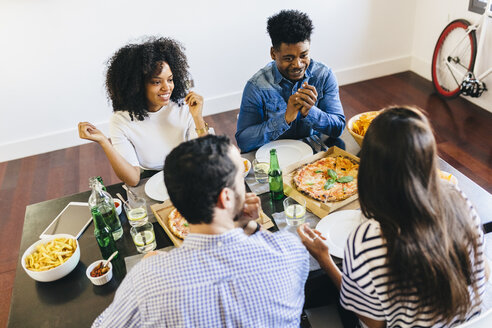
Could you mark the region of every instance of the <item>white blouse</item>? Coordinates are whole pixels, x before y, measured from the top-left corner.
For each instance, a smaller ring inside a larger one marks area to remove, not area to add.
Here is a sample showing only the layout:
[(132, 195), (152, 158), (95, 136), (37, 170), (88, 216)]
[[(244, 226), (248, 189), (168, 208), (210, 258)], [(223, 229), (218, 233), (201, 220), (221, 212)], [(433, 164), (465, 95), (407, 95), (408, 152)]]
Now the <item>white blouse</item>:
[(114, 112), (110, 122), (110, 135), (111, 141), (116, 150), (133, 166), (139, 166), (145, 169), (156, 170), (162, 170), (167, 154), (180, 143), (197, 137), (195, 129), (195, 125), (187, 105), (180, 106), (174, 102), (170, 102), (167, 106), (163, 107), (157, 112), (148, 112), (149, 116), (145, 117), (143, 121), (138, 121), (136, 118), (132, 121), (128, 112), (124, 111)]

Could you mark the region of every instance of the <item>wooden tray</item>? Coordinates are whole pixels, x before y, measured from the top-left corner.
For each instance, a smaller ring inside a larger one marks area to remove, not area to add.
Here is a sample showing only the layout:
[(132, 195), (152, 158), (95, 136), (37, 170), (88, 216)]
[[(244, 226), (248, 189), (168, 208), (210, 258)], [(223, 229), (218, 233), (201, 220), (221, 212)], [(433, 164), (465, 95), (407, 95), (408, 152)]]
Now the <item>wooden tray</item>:
[(358, 204), (349, 204), (358, 200), (358, 194), (353, 195), (346, 199), (341, 201), (324, 203), (313, 199), (297, 190), (293, 182), (293, 176), (297, 168), (305, 164), (311, 163), (319, 159), (326, 157), (335, 157), (340, 155), (348, 157), (359, 163), (360, 159), (356, 156), (349, 153), (335, 146), (333, 146), (325, 152), (320, 152), (316, 154), (286, 167), (283, 171), (284, 193), (289, 196), (297, 200), (302, 199), (306, 199), (306, 208), (321, 219), (333, 211), (343, 207), (348, 208), (358, 207)]
[(174, 207), (169, 199), (160, 204), (155, 204), (150, 206), (157, 220), (171, 240), (176, 247), (178, 247), (182, 244), (183, 240), (175, 236), (171, 231), (168, 225), (168, 216)]
[[(175, 236), (171, 231), (168, 225), (168, 216), (170, 212), (174, 209), (174, 207), (169, 199), (164, 202), (160, 204), (155, 204), (150, 206), (157, 220), (171, 240), (176, 247), (180, 247), (183, 242), (183, 240)], [(262, 211), (259, 218), (256, 220), (264, 229), (268, 229), (274, 226), (274, 224), (270, 218)]]

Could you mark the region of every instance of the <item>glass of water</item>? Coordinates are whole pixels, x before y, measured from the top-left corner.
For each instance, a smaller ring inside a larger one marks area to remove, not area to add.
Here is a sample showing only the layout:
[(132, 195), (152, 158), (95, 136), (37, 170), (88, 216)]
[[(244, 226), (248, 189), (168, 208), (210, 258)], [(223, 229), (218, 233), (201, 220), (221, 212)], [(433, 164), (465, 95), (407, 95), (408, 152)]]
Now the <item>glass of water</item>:
[(139, 197), (134, 199), (129, 198), (128, 203), (124, 204), (124, 208), (128, 219), (129, 224), (132, 226), (142, 225), (148, 221), (148, 217), (146, 205), (146, 202), (144, 198)]
[(303, 199), (296, 200), (296, 199), (289, 197), (283, 201), (284, 211), (286, 219), (286, 223), (290, 226), (296, 226), (305, 223), (306, 205), (306, 201)]
[(265, 162), (261, 162), (255, 159), (253, 161), (253, 167), (255, 178), (258, 183), (267, 183), (268, 179), (269, 163)]
[(130, 233), (137, 250), (140, 253), (147, 253), (154, 250), (157, 246), (156, 243), (154, 231), (152, 223), (147, 222), (143, 224), (136, 226), (131, 226)]

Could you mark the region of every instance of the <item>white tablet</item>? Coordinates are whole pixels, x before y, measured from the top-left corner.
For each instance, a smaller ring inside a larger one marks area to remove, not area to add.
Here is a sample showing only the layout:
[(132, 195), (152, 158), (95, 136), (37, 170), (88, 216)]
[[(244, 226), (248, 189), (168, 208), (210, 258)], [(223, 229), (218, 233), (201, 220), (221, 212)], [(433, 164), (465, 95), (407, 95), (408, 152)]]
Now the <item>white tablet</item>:
[(41, 239), (56, 234), (69, 234), (78, 238), (92, 221), (92, 215), (88, 203), (80, 202), (70, 202), (51, 223), (40, 236)]

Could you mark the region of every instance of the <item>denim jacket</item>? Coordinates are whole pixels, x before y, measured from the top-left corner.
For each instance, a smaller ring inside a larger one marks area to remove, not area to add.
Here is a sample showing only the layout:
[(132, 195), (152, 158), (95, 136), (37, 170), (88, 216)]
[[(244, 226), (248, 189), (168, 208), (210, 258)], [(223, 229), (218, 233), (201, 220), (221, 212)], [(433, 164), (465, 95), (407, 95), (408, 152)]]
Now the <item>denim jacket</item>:
[[(237, 143), (242, 152), (247, 152), (258, 148), (271, 141), (279, 139), (298, 139), (321, 133), (333, 137), (340, 136), (345, 126), (345, 118), (339, 96), (338, 84), (332, 71), (325, 65), (311, 59), (310, 65), (306, 70), (304, 79), (294, 83), (283, 77), (279, 71), (274, 61), (268, 64), (254, 75), (247, 83), (243, 93), (237, 125), (237, 131), (235, 135)], [(308, 115), (304, 118), (299, 111), (297, 118), (289, 124), (285, 120), (285, 114), (289, 97), (297, 91), (305, 81), (314, 86), (318, 94), (316, 103), (309, 111)]]

